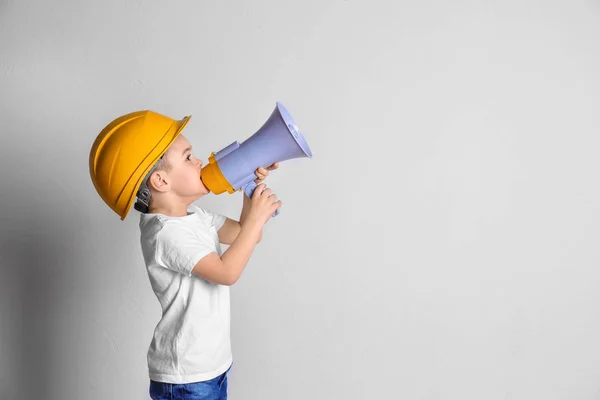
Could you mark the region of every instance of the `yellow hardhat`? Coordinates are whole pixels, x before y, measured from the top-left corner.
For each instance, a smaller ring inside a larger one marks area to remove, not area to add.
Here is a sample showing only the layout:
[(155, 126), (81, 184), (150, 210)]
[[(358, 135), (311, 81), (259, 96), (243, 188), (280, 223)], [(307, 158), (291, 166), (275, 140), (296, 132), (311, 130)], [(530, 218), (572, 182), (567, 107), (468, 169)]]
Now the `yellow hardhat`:
[(89, 168), (92, 181), (99, 195), (108, 206), (124, 220), (135, 198), (137, 192), (144, 178), (169, 147), (190, 120), (191, 115), (187, 116), (180, 120), (175, 120), (149, 110), (143, 110), (130, 113), (117, 118), (107, 125), (97, 137), (91, 148), (89, 158)]

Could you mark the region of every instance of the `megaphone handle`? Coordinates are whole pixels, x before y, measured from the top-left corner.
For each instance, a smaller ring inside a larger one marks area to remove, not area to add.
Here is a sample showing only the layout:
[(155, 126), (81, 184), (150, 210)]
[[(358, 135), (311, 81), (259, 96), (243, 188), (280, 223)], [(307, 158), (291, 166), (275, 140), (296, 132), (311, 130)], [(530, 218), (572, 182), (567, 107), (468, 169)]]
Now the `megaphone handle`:
[[(244, 192), (248, 197), (248, 198), (252, 198), (252, 196), (257, 186), (255, 182), (252, 180), (249, 182), (242, 188)], [(280, 208), (276, 209), (272, 216), (273, 217), (279, 215)]]

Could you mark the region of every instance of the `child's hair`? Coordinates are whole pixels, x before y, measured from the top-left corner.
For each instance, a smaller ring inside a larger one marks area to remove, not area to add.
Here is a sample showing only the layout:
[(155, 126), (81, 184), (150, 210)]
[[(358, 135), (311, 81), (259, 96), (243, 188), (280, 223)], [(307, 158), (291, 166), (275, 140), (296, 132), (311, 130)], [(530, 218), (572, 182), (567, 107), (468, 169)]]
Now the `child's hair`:
[(149, 205), (151, 198), (151, 191), (148, 185), (148, 181), (151, 175), (156, 171), (163, 171), (168, 172), (171, 170), (171, 166), (167, 161), (163, 154), (151, 169), (143, 180), (136, 194), (137, 198), (134, 207), (137, 211), (144, 213), (149, 213)]

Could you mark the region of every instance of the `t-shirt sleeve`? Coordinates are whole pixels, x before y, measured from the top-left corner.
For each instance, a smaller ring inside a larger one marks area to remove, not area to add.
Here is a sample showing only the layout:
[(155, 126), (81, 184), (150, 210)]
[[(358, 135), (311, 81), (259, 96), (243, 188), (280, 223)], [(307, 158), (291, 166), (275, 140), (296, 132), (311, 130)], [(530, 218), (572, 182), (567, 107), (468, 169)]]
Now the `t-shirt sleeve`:
[(222, 227), (225, 222), (227, 218), (226, 216), (221, 214), (215, 213), (208, 211), (208, 214), (211, 218), (211, 222), (215, 227), (217, 231)]
[(217, 231), (220, 229), (225, 222), (227, 218), (227, 216), (217, 213), (215, 213), (207, 209), (202, 208), (198, 207), (205, 215), (205, 216), (209, 218), (211, 225), (214, 225)]
[(194, 266), (205, 256), (214, 251), (212, 247), (195, 234), (189, 227), (183, 225), (165, 224), (158, 233), (156, 239), (156, 250), (155, 257), (158, 264), (166, 268), (183, 274), (187, 276), (191, 276)]

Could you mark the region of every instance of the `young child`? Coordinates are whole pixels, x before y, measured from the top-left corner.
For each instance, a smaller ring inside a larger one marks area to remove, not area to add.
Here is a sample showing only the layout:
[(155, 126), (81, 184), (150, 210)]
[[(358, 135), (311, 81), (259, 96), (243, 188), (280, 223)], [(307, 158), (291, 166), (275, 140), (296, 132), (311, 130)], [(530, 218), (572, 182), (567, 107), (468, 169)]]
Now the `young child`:
[[(153, 399), (227, 399), (227, 374), (233, 363), (230, 341), (230, 306), (229, 287), (238, 281), (256, 244), (261, 240), (263, 226), (283, 203), (262, 182), (271, 170), (278, 168), (278, 163), (255, 170), (257, 187), (250, 200), (244, 193), (242, 212), (238, 221), (200, 207), (193, 202), (209, 193), (201, 178), (202, 161), (193, 156), (191, 145), (181, 132), (191, 116), (177, 121), (148, 110), (128, 114), (113, 120), (98, 136), (90, 153), (90, 171), (94, 185), (105, 202), (124, 220), (136, 194), (135, 209), (141, 212), (139, 221), (141, 245), (150, 282), (162, 308), (162, 316), (155, 329), (147, 354), (150, 382), (149, 395)], [(225, 252), (221, 251), (220, 243), (231, 245)]]

